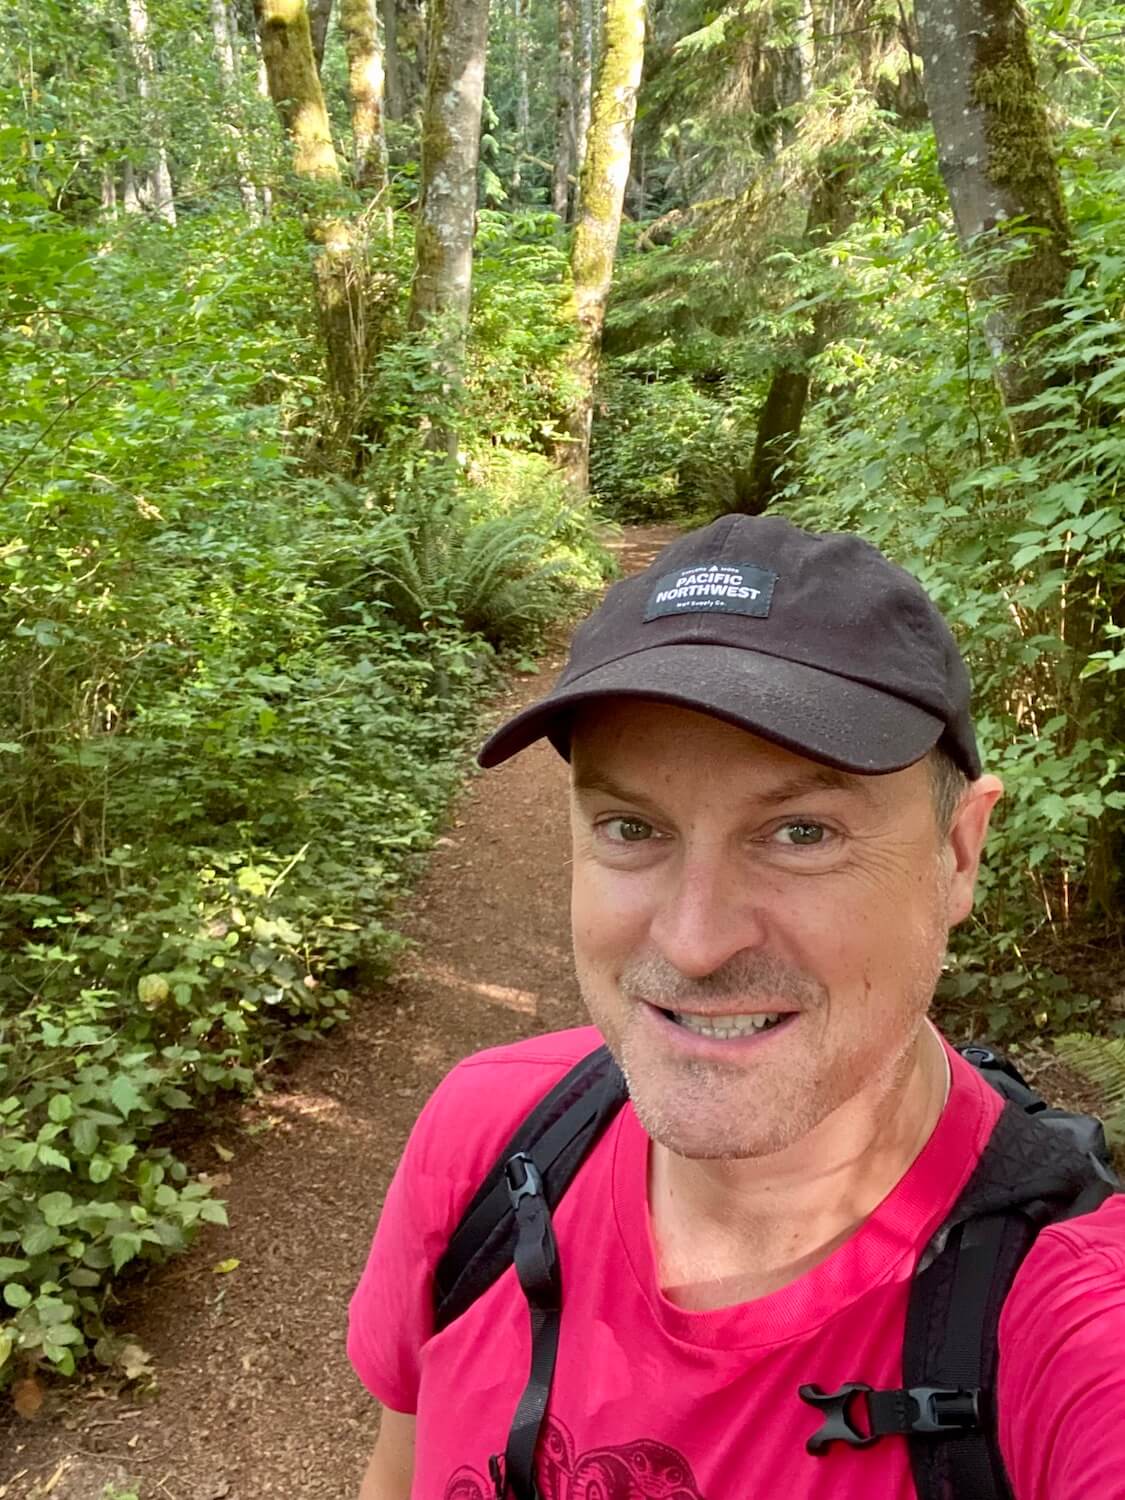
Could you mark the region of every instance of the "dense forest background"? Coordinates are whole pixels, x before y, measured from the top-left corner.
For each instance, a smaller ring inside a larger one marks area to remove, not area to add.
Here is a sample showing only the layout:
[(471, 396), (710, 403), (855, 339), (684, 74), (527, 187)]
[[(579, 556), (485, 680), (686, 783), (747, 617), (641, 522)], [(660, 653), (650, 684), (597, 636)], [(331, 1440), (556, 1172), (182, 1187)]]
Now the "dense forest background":
[(171, 1127), (230, 1091), (253, 1089), (282, 1048), (331, 1026), (395, 954), (392, 899), (436, 831), (487, 693), (610, 575), (606, 525), (779, 509), (806, 526), (859, 530), (919, 574), (957, 629), (973, 667), (984, 756), (1008, 785), (975, 922), (960, 932), (942, 987), (949, 1025), (1028, 1049), (1052, 1038), (1099, 1081), (1108, 1112), (1125, 1111), (1125, 427), (1125, 12), (1092, 0), (734, 0), (428, 0), (37, 0), (0, 18), (4, 423), (0, 433), (0, 1383), (129, 1359), (103, 1319), (115, 1277), (178, 1250), (225, 1211), (176, 1155)]

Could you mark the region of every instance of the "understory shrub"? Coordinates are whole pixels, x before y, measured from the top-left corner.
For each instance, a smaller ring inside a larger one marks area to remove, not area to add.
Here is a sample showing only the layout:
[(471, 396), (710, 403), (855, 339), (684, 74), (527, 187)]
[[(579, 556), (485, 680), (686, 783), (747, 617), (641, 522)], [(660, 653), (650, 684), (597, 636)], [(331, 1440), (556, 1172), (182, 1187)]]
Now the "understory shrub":
[(603, 571), (592, 522), (528, 479), (536, 455), (515, 462), (523, 487), (461, 471), (428, 453), (418, 425), (393, 403), (434, 371), (409, 340), (385, 353), (400, 382), (372, 387), (388, 404), (373, 414), (389, 443), (360, 485), (294, 459), (311, 451), (310, 417), (323, 401), (306, 248), (295, 223), (280, 217), (250, 231), (241, 217), (202, 214), (172, 234), (137, 222), (88, 230), (65, 227), (43, 215), (12, 230), (0, 355), (11, 397), (0, 462), (0, 788), (0, 1383), (40, 1366), (70, 1375), (87, 1352), (111, 1364), (126, 1357), (104, 1314), (115, 1279), (184, 1248), (202, 1224), (225, 1222), (224, 1208), (175, 1154), (172, 1128), (222, 1095), (259, 1086), (277, 1052), (338, 1022), (355, 987), (383, 971), (398, 946), (389, 910), (418, 853), (431, 844), (503, 650), (527, 651)]

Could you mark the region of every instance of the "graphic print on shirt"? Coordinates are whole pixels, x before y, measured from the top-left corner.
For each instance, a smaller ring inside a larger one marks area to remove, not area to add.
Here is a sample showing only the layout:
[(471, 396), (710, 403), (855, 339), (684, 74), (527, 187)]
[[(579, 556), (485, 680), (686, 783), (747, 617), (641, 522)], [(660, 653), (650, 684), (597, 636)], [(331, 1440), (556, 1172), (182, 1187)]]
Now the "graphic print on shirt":
[[(556, 1418), (548, 1417), (540, 1448), (539, 1477), (542, 1500), (703, 1500), (688, 1462), (675, 1450), (655, 1440), (640, 1439), (621, 1445), (595, 1449), (576, 1457), (573, 1438), (565, 1425)], [(492, 1483), (472, 1468), (462, 1466), (450, 1477), (442, 1500), (495, 1500)]]

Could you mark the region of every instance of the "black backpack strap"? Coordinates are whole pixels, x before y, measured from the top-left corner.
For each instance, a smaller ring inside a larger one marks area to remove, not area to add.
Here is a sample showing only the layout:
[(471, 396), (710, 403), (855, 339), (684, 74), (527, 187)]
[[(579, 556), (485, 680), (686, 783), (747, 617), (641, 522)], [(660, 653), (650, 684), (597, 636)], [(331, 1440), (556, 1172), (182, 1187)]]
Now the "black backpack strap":
[(999, 1350), (998, 1333), (1001, 1309), (1023, 1260), (1043, 1226), (1094, 1209), (1115, 1190), (1112, 1180), (1074, 1138), (1013, 1101), (1006, 1103), (987, 1146), (953, 1212), (922, 1258), (913, 1286), (904, 1344), (904, 1384), (952, 1386), (978, 1392), (979, 1426), (942, 1443), (911, 1437), (912, 1466), (920, 1500), (1010, 1500), (1012, 1493), (999, 1449), (995, 1403)]
[(1012, 1500), (998, 1443), (995, 1405), (1000, 1311), (1020, 1265), (1043, 1225), (1091, 1211), (1116, 1190), (1112, 1176), (1066, 1132), (1061, 1132), (1014, 1100), (1006, 1103), (983, 1154), (952, 1212), (921, 1257), (912, 1286), (905, 1333), (902, 1390), (879, 1391), (856, 1381), (828, 1394), (816, 1386), (801, 1386), (800, 1397), (824, 1413), (824, 1424), (808, 1442), (809, 1452), (821, 1454), (837, 1441), (861, 1448), (892, 1434), (907, 1436), (919, 1500)]
[(435, 1332), (453, 1322), (488, 1289), (513, 1262), (517, 1238), (515, 1214), (506, 1169), (509, 1159), (522, 1153), (532, 1161), (543, 1183), (548, 1209), (556, 1207), (583, 1160), (620, 1109), (627, 1096), (624, 1078), (604, 1045), (578, 1062), (527, 1116), (503, 1150), (466, 1209), (435, 1270)]
[(442, 1329), (463, 1313), (513, 1264), (529, 1307), (531, 1342), (529, 1377), (512, 1422), (503, 1462), (493, 1455), (489, 1464), (496, 1500), (540, 1500), (534, 1477), (535, 1451), (546, 1411), (556, 1361), (561, 1317), (561, 1276), (551, 1215), (584, 1159), (623, 1105), (628, 1093), (620, 1071), (604, 1045), (576, 1064), (520, 1125), (470, 1202), (435, 1271), (435, 1328)]

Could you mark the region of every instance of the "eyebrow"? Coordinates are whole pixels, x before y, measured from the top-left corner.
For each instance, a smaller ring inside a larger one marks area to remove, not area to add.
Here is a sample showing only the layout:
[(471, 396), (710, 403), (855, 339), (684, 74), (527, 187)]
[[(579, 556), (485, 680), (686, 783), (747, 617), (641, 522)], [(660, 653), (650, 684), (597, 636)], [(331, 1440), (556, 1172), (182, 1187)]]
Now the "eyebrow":
[[(856, 792), (866, 800), (871, 800), (872, 792), (865, 779), (828, 766), (814, 766), (794, 773), (762, 789), (755, 788), (751, 795), (754, 800), (776, 803), (789, 802), (815, 791), (837, 791)], [(612, 777), (594, 769), (575, 770), (573, 785), (576, 792), (582, 794), (602, 794), (616, 800), (639, 806), (655, 806), (652, 798), (614, 781)]]

